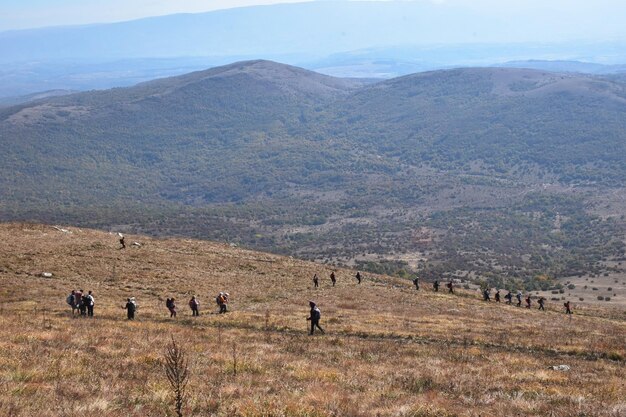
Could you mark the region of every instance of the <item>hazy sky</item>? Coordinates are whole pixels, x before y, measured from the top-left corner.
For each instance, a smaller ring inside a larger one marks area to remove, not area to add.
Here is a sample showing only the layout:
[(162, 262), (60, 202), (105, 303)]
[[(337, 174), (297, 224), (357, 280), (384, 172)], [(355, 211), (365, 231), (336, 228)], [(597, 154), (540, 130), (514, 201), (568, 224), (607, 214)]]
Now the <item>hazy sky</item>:
[[(306, 0), (0, 0), (0, 31), (48, 26), (81, 24), (129, 20), (143, 17), (185, 12), (192, 13), (254, 5), (282, 3), (292, 3)], [(449, 7), (462, 7), (475, 10), (486, 15), (497, 17), (510, 17), (519, 14), (562, 14), (563, 18), (583, 21), (588, 20), (591, 26), (598, 27), (606, 16), (615, 19), (618, 15), (626, 23), (626, 0), (404, 0), (408, 1), (427, 1)], [(586, 31), (583, 25), (581, 32)]]

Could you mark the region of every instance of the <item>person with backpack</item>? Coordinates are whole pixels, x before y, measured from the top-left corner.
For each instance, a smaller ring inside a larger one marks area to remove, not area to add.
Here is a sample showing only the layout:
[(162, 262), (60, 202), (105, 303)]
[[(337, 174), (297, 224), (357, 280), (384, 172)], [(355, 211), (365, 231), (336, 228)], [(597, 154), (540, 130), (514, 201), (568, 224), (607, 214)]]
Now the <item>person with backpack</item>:
[(572, 315), (573, 313), (571, 309), (571, 306), (570, 301), (566, 301), (568, 302), (564, 303), (564, 306), (566, 310), (565, 314), (568, 315)]
[(170, 299), (171, 298), (167, 298), (166, 302), (166, 306), (168, 309), (170, 313), (170, 318), (176, 318), (177, 314), (177, 313), (174, 296)]
[(531, 296), (529, 293), (528, 295), (525, 301), (526, 301), (526, 308), (530, 309), (531, 308), (531, 304), (532, 300), (531, 301)]
[(88, 316), (87, 315), (87, 308), (86, 295), (84, 295), (84, 290), (80, 289), (76, 294), (76, 297), (78, 301), (78, 306), (80, 311), (80, 315), (84, 317)]
[(419, 277), (415, 277), (413, 280), (413, 284), (415, 285), (417, 291), (418, 289), (419, 291)]
[(521, 307), (522, 298), (522, 294), (521, 291), (518, 291), (516, 295), (516, 298), (518, 302), (517, 305), (519, 307)]
[(319, 324), (321, 317), (321, 310), (317, 307), (315, 302), (309, 300), (310, 310), (310, 315), (307, 319), (307, 321), (311, 321), (311, 329), (309, 335), (313, 335), (314, 333), (315, 327), (317, 327), (323, 335), (326, 332), (321, 328)]
[(545, 310), (544, 305), (546, 299), (544, 297), (540, 297), (538, 300), (539, 308), (537, 309), (542, 310), (546, 311)]
[(127, 303), (126, 304), (123, 308), (127, 310), (127, 319), (130, 320), (134, 320), (135, 318), (135, 313), (137, 309), (137, 307), (136, 302), (134, 297), (132, 297), (127, 299)]
[(334, 287), (336, 283), (336, 276), (334, 271), (332, 271), (330, 275), (331, 283), (332, 281), (332, 286)]
[(93, 318), (94, 314), (94, 310), (95, 300), (93, 296), (92, 291), (90, 290), (87, 295), (83, 297), (83, 301), (86, 306), (87, 310), (87, 316)]
[(362, 277), (359, 271), (357, 271), (357, 273), (355, 277), (357, 280), (358, 284), (361, 284), (362, 278)]
[(506, 295), (503, 297), (507, 300), (506, 304), (510, 305), (512, 304), (512, 300), (513, 296), (510, 290), (508, 290)]
[(439, 288), (439, 284), (440, 285), (438, 280), (436, 280), (433, 282), (433, 286), (434, 292), (438, 292)]
[(448, 292), (450, 293), (454, 293), (454, 285), (452, 280), (450, 280), (447, 284), (447, 286), (449, 290)]
[(490, 290), (489, 288), (485, 288), (483, 291), (483, 295), (484, 301), (490, 302)]
[(126, 247), (125, 242), (125, 238), (120, 232), (119, 234), (118, 233), (119, 237), (120, 237), (119, 242), (121, 246), (120, 250), (121, 249), (125, 249)]
[(220, 292), (216, 300), (219, 307), (220, 307), (219, 314), (223, 314), (227, 312), (227, 306), (229, 298), (229, 294), (224, 292)]
[(189, 301), (189, 305), (192, 311), (192, 316), (199, 316), (199, 302), (196, 297), (197, 296), (192, 296), (192, 297)]
[(76, 310), (77, 311), (78, 310), (78, 306), (76, 305), (75, 290), (72, 290), (70, 294), (67, 296), (66, 300), (67, 304), (71, 307), (72, 311), (72, 316), (74, 316)]
[(318, 288), (319, 286), (319, 280), (317, 274), (314, 274), (313, 280), (314, 286), (314, 288)]
[(495, 302), (500, 303), (501, 299), (500, 295), (500, 291), (498, 288), (494, 296)]

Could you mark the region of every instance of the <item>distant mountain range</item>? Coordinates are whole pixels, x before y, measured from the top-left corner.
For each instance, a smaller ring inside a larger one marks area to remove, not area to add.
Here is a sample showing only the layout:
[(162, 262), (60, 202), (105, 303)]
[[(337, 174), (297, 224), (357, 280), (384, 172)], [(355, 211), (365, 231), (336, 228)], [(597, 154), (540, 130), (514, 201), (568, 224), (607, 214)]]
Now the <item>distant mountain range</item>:
[[(338, 1), (318, 1), (314, 2), (238, 8), (207, 13), (172, 15), (108, 24), (47, 28), (0, 33), (0, 97), (16, 97), (49, 90), (88, 90), (127, 86), (157, 78), (177, 75), (243, 60), (263, 58), (284, 62), (338, 77), (389, 78), (429, 70), (462, 67), (488, 66), (513, 61), (535, 60), (597, 62), (609, 65), (626, 64), (626, 41), (605, 41), (546, 42), (542, 35), (555, 17), (548, 14), (530, 16), (518, 15), (514, 23), (495, 20), (450, 3), (391, 1), (380, 2)], [(568, 27), (578, 37), (579, 28), (572, 23)], [(550, 64), (534, 64), (536, 69), (549, 69)], [(589, 72), (590, 67), (582, 64), (577, 67), (584, 72)], [(552, 66), (553, 70), (561, 71), (562, 66)]]
[[(373, 260), (366, 254), (419, 253), (432, 261), (430, 272), (471, 271), (524, 280), (541, 272), (556, 275), (599, 270), (598, 260), (623, 254), (620, 194), (626, 177), (626, 83), (593, 76), (502, 68), (474, 68), (420, 73), (379, 82), (337, 78), (269, 61), (248, 61), (122, 88), (45, 98), (0, 110), (0, 220), (28, 219), (237, 241), (254, 247), (324, 260), (367, 263)], [(489, 253), (489, 259), (476, 265), (477, 253)]]

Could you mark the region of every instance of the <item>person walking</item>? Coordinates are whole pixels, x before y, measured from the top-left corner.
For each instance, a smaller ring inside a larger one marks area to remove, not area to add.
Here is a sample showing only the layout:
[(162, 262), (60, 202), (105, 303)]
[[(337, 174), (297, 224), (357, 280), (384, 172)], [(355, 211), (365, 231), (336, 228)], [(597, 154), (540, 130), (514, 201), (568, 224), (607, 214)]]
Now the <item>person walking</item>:
[(119, 234), (118, 233), (119, 237), (120, 237), (119, 242), (121, 246), (120, 250), (121, 249), (125, 249), (126, 247), (125, 242), (125, 238), (120, 232)]
[(134, 320), (135, 318), (135, 314), (137, 307), (136, 302), (134, 297), (132, 297), (127, 299), (127, 302), (124, 308), (127, 310), (127, 319), (130, 320)]
[(66, 301), (69, 306), (70, 304), (70, 306), (72, 310), (72, 316), (74, 316), (76, 310), (77, 311), (78, 311), (78, 307), (76, 303), (75, 290), (72, 290), (70, 294), (67, 296)]
[(521, 307), (522, 298), (522, 294), (521, 291), (518, 291), (516, 295), (517, 301), (518, 301), (517, 306), (520, 307)]
[(227, 312), (227, 306), (229, 298), (229, 294), (221, 291), (217, 298), (217, 301), (220, 308), (219, 313), (223, 314)]
[(330, 275), (331, 283), (332, 281), (332, 286), (334, 287), (336, 283), (336, 276), (334, 271), (332, 271)]
[(192, 311), (192, 316), (196, 317), (199, 316), (199, 302), (196, 297), (197, 296), (192, 296), (192, 297), (189, 301), (189, 305)]
[(413, 280), (413, 284), (415, 285), (417, 291), (418, 289), (419, 291), (419, 277), (415, 277)]
[(317, 274), (314, 274), (313, 280), (314, 286), (314, 288), (318, 288), (319, 286), (319, 280)]
[(537, 309), (542, 310), (546, 311), (545, 310), (544, 305), (546, 299), (544, 297), (540, 297), (538, 300), (539, 308)]
[(495, 302), (500, 303), (501, 299), (500, 295), (500, 291), (498, 288), (494, 296)]
[(85, 292), (82, 289), (77, 292), (78, 296), (78, 306), (80, 311), (80, 315), (83, 317), (87, 317), (87, 303), (86, 296)]
[(433, 288), (435, 292), (438, 292), (439, 288), (439, 284), (440, 285), (438, 280), (435, 280), (433, 283)]
[(362, 278), (362, 277), (359, 271), (357, 271), (357, 273), (355, 277), (356, 277), (358, 284), (361, 284)]
[(572, 315), (573, 313), (571, 309), (571, 306), (570, 301), (566, 301), (568, 302), (564, 303), (564, 308), (565, 306), (566, 312), (565, 310), (566, 315)]
[(510, 290), (508, 290), (507, 293), (504, 298), (507, 300), (506, 304), (510, 305), (512, 304), (512, 300), (513, 296)]
[(170, 300), (170, 298), (167, 298), (166, 305), (170, 313), (170, 318), (176, 318), (177, 314), (177, 308), (176, 310), (175, 300), (173, 296)]
[(483, 291), (483, 295), (484, 301), (490, 301), (490, 289), (486, 288)]
[(311, 326), (309, 336), (314, 334), (315, 327), (317, 327), (323, 335), (326, 332), (321, 328), (319, 324), (321, 317), (321, 310), (317, 307), (315, 302), (309, 300), (310, 310), (310, 315), (307, 319), (307, 321), (311, 321)]
[(94, 311), (95, 299), (91, 290), (90, 290), (87, 295), (83, 297), (84, 299), (84, 303), (86, 304), (87, 312), (87, 316), (93, 318), (94, 314)]
[(454, 285), (452, 280), (450, 280), (447, 285), (448, 289), (449, 289), (449, 293), (454, 293)]
[(526, 301), (526, 308), (530, 309), (531, 308), (531, 304), (532, 300), (531, 301), (531, 296), (529, 293), (528, 295), (525, 301)]

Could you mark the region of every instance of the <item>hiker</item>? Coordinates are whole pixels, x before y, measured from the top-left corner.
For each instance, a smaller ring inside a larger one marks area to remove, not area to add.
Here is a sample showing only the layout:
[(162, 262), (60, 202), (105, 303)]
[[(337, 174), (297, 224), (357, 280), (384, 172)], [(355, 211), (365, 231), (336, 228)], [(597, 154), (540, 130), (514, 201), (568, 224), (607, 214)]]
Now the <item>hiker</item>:
[(521, 307), (522, 294), (521, 291), (518, 291), (516, 295), (517, 301), (518, 301), (517, 306), (520, 307)]
[(74, 312), (78, 310), (78, 307), (76, 303), (75, 292), (75, 290), (72, 290), (70, 294), (67, 296), (66, 301), (69, 306), (70, 304), (70, 306), (72, 310), (72, 315), (74, 315), (76, 313)]
[(504, 298), (507, 300), (506, 304), (510, 305), (512, 304), (512, 300), (513, 296), (510, 290), (507, 290), (507, 293)]
[(568, 302), (564, 303), (564, 306), (566, 310), (565, 314), (569, 315), (573, 314), (572, 309), (571, 311), (571, 306), (570, 301), (566, 301)]
[(189, 300), (189, 305), (192, 311), (192, 316), (199, 316), (199, 302), (195, 296), (191, 296), (193, 297)]
[(309, 335), (313, 335), (315, 327), (316, 327), (324, 334), (324, 330), (320, 327), (319, 322), (321, 318), (321, 312), (319, 308), (317, 307), (315, 302), (309, 300), (309, 304), (311, 308), (310, 313), (310, 317), (307, 318), (307, 321), (311, 321), (311, 329)]
[(314, 288), (318, 288), (319, 286), (319, 280), (317, 274), (314, 274), (313, 280), (314, 286)]
[(495, 302), (500, 303), (501, 299), (500, 295), (500, 291), (498, 288), (497, 290), (494, 297), (495, 301)]
[(359, 271), (358, 271), (355, 277), (356, 277), (356, 278), (358, 282), (358, 284), (361, 284), (362, 277)]
[(229, 294), (224, 292), (220, 292), (216, 299), (217, 303), (220, 308), (219, 313), (222, 314), (227, 312), (227, 306), (229, 295)]
[(450, 280), (447, 284), (448, 290), (449, 288), (449, 293), (454, 293), (454, 286), (452, 280)]
[(83, 297), (83, 301), (86, 306), (87, 310), (87, 316), (93, 318), (94, 314), (93, 315), (94, 311), (95, 300), (93, 296), (92, 291), (90, 290), (87, 295)]
[(125, 249), (126, 247), (125, 242), (125, 238), (120, 232), (119, 237), (120, 235), (119, 243), (121, 244), (121, 248), (119, 249)]
[(123, 308), (127, 310), (127, 319), (130, 320), (134, 320), (135, 318), (135, 314), (137, 307), (136, 302), (134, 297), (132, 297), (127, 299), (127, 303), (126, 304)]
[(437, 280), (436, 279), (433, 283), (433, 288), (435, 292), (438, 292), (439, 288), (439, 281)]
[(487, 288), (483, 290), (483, 295), (484, 301), (490, 301), (490, 290)]
[(417, 291), (418, 289), (419, 291), (419, 278), (417, 277), (416, 276), (413, 280), (413, 284), (415, 285)]
[(176, 318), (177, 314), (177, 313), (174, 296), (170, 299), (171, 298), (167, 298), (166, 302), (166, 306), (168, 309), (170, 313), (170, 318)]
[(526, 300), (526, 308), (530, 309), (531, 308), (531, 304), (532, 300), (531, 299), (531, 295), (529, 294), (526, 299), (525, 302)]
[(77, 300), (77, 304), (80, 311), (80, 315), (84, 317), (88, 316), (87, 315), (87, 308), (86, 295), (82, 295), (84, 294), (84, 290), (80, 289), (82, 290), (77, 291), (75, 295), (75, 297)]
[(537, 309), (542, 310), (546, 311), (545, 310), (544, 305), (546, 299), (544, 297), (540, 297), (538, 300), (539, 308)]
[(331, 283), (332, 281), (332, 286), (334, 287), (336, 283), (336, 278), (335, 273), (333, 270), (330, 275)]

